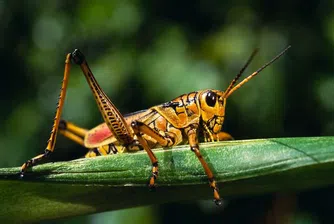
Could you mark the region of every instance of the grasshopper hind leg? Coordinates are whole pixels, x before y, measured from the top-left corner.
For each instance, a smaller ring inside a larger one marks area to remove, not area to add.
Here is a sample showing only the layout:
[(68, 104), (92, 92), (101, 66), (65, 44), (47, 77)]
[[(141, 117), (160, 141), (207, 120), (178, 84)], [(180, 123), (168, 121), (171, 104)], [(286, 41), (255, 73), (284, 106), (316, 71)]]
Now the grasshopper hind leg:
[(68, 82), (70, 71), (70, 64), (71, 54), (67, 54), (65, 62), (64, 75), (58, 100), (55, 116), (52, 128), (48, 142), (45, 150), (43, 154), (38, 155), (27, 161), (21, 166), (20, 177), (22, 178), (27, 169), (35, 165), (40, 161), (47, 157), (54, 151), (59, 125), (61, 115), (64, 104), (66, 93)]
[(45, 152), (34, 157), (25, 162), (21, 167), (20, 176), (20, 178), (23, 178), (27, 169), (35, 165), (40, 161), (48, 157), (51, 153), (52, 152), (46, 149)]
[(85, 137), (88, 130), (80, 127), (72, 123), (65, 120), (60, 120), (59, 127), (59, 133), (63, 135), (65, 137), (79, 144), (84, 147), (85, 147), (84, 142), (84, 137)]

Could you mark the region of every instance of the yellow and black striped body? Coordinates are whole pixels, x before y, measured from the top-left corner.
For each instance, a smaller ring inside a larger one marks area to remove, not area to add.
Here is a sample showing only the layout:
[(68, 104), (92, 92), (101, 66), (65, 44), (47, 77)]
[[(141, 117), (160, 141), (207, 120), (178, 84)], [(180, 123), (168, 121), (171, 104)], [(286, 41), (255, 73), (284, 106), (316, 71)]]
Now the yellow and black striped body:
[[(124, 118), (130, 128), (133, 121), (139, 121), (147, 125), (164, 137), (167, 135), (173, 139), (173, 145), (185, 144), (189, 141), (185, 136), (184, 129), (194, 124), (199, 126), (199, 132), (204, 134), (203, 138), (208, 141), (231, 139), (232, 137), (226, 133), (222, 134), (220, 138), (217, 134), (221, 132), (221, 128), (224, 120), (225, 108), (225, 100), (219, 101), (219, 97), (223, 95), (223, 91), (213, 90), (201, 90), (182, 95), (166, 103), (152, 107), (149, 109), (125, 115)], [(117, 153), (136, 151), (140, 148), (127, 147), (117, 140), (112, 133), (105, 122), (87, 132), (84, 141), (84, 146), (90, 149), (86, 156), (87, 157)], [(142, 135), (152, 149), (162, 147), (155, 138), (145, 134)], [(208, 97), (214, 98), (212, 106), (208, 106)], [(136, 141), (136, 136), (133, 137)]]
[[(155, 181), (158, 176), (158, 161), (152, 149), (159, 147), (168, 147), (184, 143), (188, 143), (190, 148), (201, 163), (208, 178), (209, 184), (213, 191), (214, 199), (217, 205), (221, 205), (221, 200), (218, 192), (218, 188), (212, 171), (200, 152), (200, 150), (198, 138), (202, 137), (206, 141), (225, 140), (233, 138), (228, 134), (221, 131), (225, 116), (226, 99), (235, 91), (243, 85), (286, 52), (288, 47), (270, 61), (247, 77), (236, 85), (235, 84), (258, 50), (254, 51), (246, 63), (224, 92), (210, 89), (197, 91), (182, 95), (166, 103), (152, 107), (147, 110), (137, 112), (124, 116), (122, 115), (101, 88), (98, 83), (89, 67), (84, 55), (77, 48), (73, 53), (67, 54), (65, 64), (63, 83), (61, 89), (53, 125), (48, 144), (44, 152), (25, 162), (21, 168), (20, 176), (23, 177), (26, 170), (50, 155), (54, 150), (56, 138), (58, 132), (68, 138), (89, 149), (85, 157), (91, 157), (127, 151), (128, 152), (136, 151), (142, 149), (146, 151), (152, 165), (152, 170), (149, 182), (149, 188), (155, 187)], [(65, 98), (67, 86), (67, 82), (70, 72), (70, 62), (71, 60), (80, 66), (94, 97), (103, 118), (105, 122), (90, 130), (84, 129), (64, 120), (60, 120)]]

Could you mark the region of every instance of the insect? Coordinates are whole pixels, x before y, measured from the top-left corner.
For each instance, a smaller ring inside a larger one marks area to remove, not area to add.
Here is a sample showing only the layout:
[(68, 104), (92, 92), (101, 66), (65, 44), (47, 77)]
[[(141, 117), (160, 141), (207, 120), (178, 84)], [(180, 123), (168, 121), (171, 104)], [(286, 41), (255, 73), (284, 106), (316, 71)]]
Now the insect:
[[(258, 51), (257, 49), (253, 52), (243, 67), (231, 82), (225, 91), (209, 89), (197, 91), (182, 95), (166, 103), (151, 107), (151, 108), (123, 116), (114, 105), (98, 84), (83, 54), (77, 49), (72, 53), (67, 54), (65, 62), (64, 76), (56, 110), (53, 126), (45, 151), (41, 154), (34, 157), (23, 164), (21, 168), (21, 177), (23, 177), (27, 169), (35, 165), (40, 161), (49, 156), (54, 150), (58, 132), (68, 138), (87, 148), (88, 151), (85, 157), (93, 157), (101, 155), (114, 154), (129, 151), (134, 151), (144, 149), (147, 153), (152, 165), (152, 172), (149, 179), (149, 187), (155, 187), (155, 183), (158, 176), (158, 161), (152, 149), (159, 147), (170, 147), (176, 145), (188, 143), (190, 147), (202, 165), (208, 178), (209, 184), (213, 191), (214, 200), (217, 205), (221, 205), (221, 200), (216, 182), (213, 174), (207, 163), (201, 154), (199, 146), (198, 135), (204, 138), (205, 141), (221, 141), (233, 138), (227, 133), (222, 131), (222, 127), (225, 117), (226, 100), (231, 94), (272, 63), (284, 54), (291, 47), (289, 46), (275, 57), (236, 85), (238, 80), (251, 61)], [(103, 123), (90, 130), (79, 127), (72, 123), (61, 119), (61, 115), (64, 103), (70, 72), (71, 60), (76, 64), (80, 66), (92, 92), (105, 123)]]

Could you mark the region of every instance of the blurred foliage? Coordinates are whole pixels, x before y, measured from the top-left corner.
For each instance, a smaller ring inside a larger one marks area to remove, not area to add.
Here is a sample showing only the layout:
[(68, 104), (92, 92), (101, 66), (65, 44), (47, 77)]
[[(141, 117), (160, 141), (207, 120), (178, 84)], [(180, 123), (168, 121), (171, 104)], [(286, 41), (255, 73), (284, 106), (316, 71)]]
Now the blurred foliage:
[[(288, 44), (293, 45), (288, 53), (231, 96), (228, 102), (224, 129), (238, 139), (280, 137), (334, 135), (334, 77), (333, 73), (334, 19), (333, 1), (147, 1), (133, 0), (91, 1), (83, 0), (25, 1), (19, 2), (0, 0), (2, 72), (1, 104), (0, 167), (16, 166), (43, 150), (50, 131), (61, 80), (66, 53), (78, 47), (84, 52), (97, 79), (120, 111), (126, 113), (142, 109), (165, 102), (181, 94), (200, 89), (213, 88), (224, 90), (229, 82), (240, 69), (254, 48), (259, 47), (260, 52), (245, 74), (250, 74), (270, 59)], [(156, 208), (155, 214), (163, 224), (180, 215), (189, 222), (190, 215), (197, 211), (196, 221), (215, 216), (231, 221), (228, 217), (244, 212), (246, 220), (258, 220), (269, 215), (277, 196), (267, 196), (232, 200), (224, 211), (204, 208), (203, 204), (192, 204), (164, 205)], [(89, 129), (102, 121), (85, 80), (77, 67), (73, 65), (63, 117)], [(330, 203), (334, 198), (332, 191), (327, 189), (314, 192), (298, 193), (294, 200), (297, 219), (324, 223), (334, 219), (331, 213), (334, 207)], [(76, 158), (85, 153), (83, 149), (59, 136), (56, 152), (52, 158), (56, 160)], [(258, 203), (257, 213), (251, 213), (249, 205)], [(96, 219), (90, 217), (84, 220), (88, 223)]]

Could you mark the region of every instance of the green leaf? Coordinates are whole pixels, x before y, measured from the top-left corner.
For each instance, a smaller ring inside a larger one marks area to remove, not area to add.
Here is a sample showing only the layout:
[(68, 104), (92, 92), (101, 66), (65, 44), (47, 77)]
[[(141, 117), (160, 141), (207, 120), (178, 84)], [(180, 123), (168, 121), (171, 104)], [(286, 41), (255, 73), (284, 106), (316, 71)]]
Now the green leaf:
[[(159, 161), (159, 175), (156, 192), (150, 192), (146, 184), (151, 172), (151, 165), (148, 157), (145, 152), (129, 153), (63, 162), (49, 163), (33, 167), (21, 180), (18, 176), (19, 168), (0, 168), (0, 195), (2, 204), (0, 208), (0, 220), (10, 222), (32, 222), (119, 209), (145, 205), (187, 200), (212, 199), (213, 195), (202, 167), (198, 160), (188, 146), (184, 145), (165, 150), (157, 149), (155, 153)], [(201, 152), (213, 171), (220, 187), (220, 193), (223, 197), (228, 196), (292, 190), (300, 190), (330, 185), (334, 183), (332, 176), (334, 169), (334, 137), (313, 137), (311, 138), (285, 138), (235, 141), (200, 144)]]

